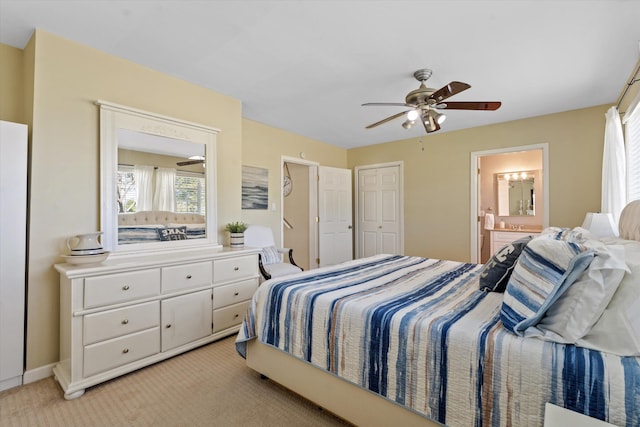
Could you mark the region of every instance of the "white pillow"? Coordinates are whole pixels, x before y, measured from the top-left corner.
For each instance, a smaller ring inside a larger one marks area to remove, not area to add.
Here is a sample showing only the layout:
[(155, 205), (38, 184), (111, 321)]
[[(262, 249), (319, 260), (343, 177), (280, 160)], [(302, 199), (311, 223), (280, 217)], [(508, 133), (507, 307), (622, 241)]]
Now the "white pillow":
[(620, 239), (608, 239), (607, 242), (623, 245), (625, 252), (625, 261), (630, 271), (625, 274), (613, 297), (600, 318), (585, 337), (577, 341), (577, 345), (607, 352), (622, 356), (640, 356), (640, 242)]
[(625, 251), (623, 245), (607, 245), (597, 240), (587, 240), (583, 245), (594, 250), (595, 256), (586, 271), (550, 306), (545, 315), (536, 326), (527, 330), (527, 336), (537, 336), (544, 339), (557, 342), (574, 344), (588, 333), (601, 316), (617, 289), (625, 273), (629, 270), (625, 262)]

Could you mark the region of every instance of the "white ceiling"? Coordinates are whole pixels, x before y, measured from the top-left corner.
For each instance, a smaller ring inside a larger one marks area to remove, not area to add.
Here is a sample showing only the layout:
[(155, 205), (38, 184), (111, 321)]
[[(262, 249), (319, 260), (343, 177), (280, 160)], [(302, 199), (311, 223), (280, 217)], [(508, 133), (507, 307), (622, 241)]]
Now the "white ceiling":
[(108, 0), (0, 0), (0, 42), (23, 49), (34, 29), (39, 28), (242, 100), (243, 117), (341, 147), (348, 148), (426, 135), (422, 126), (404, 130), (399, 119), (366, 131), (365, 126), (397, 112), (400, 107), (361, 107), (364, 102), (404, 102), (405, 95), (420, 84), (411, 76), (416, 69), (429, 68), (434, 72), (427, 85), (437, 89), (454, 80), (470, 83), (471, 88), (453, 97), (450, 101), (502, 101), (499, 111), (451, 111), (438, 133), (615, 102), (639, 59), (640, 25), (640, 0), (571, 0), (423, 1), (343, 0), (307, 1), (192, 0), (182, 1)]

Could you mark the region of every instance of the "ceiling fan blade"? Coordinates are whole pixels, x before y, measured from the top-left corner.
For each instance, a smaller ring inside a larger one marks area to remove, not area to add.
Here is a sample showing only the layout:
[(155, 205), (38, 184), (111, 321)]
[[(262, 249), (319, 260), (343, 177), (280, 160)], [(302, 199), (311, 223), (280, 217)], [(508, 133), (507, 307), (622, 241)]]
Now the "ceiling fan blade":
[(177, 162), (176, 165), (181, 166), (186, 166), (191, 165), (204, 163), (204, 160), (198, 159), (200, 160), (193, 160)]
[(463, 91), (470, 88), (471, 86), (465, 83), (456, 81), (452, 81), (447, 85), (437, 90), (430, 95), (429, 98), (439, 102), (454, 95)]
[(361, 105), (364, 106), (401, 106), (410, 107), (414, 107), (416, 106), (404, 103), (365, 103)]
[(491, 111), (496, 110), (501, 107), (501, 102), (447, 102), (436, 106), (435, 108), (453, 110), (455, 109), (460, 110), (489, 110)]
[(370, 129), (377, 126), (385, 123), (395, 119), (407, 113), (412, 110), (408, 110), (393, 115), (375, 123), (366, 126), (366, 129)]

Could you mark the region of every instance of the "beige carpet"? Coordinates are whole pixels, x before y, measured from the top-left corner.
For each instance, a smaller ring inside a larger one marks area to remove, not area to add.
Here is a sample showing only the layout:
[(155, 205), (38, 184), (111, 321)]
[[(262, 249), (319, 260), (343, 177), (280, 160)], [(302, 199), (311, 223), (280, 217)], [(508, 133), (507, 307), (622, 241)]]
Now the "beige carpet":
[(230, 337), (88, 389), (82, 397), (69, 401), (64, 400), (62, 391), (52, 377), (30, 384), (0, 392), (0, 426), (59, 426), (69, 427), (110, 426), (345, 426), (349, 424), (269, 380), (262, 380), (259, 374), (246, 367), (244, 360), (235, 352), (234, 337)]

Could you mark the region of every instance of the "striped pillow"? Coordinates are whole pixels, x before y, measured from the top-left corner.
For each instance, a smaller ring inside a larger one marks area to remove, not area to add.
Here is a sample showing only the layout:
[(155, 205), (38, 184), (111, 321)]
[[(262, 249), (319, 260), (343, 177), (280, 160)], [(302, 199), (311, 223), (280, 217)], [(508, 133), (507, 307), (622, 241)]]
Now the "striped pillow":
[(530, 241), (524, 249), (509, 280), (504, 296), (500, 315), (504, 327), (520, 336), (524, 336), (527, 328), (538, 323), (552, 303), (576, 280), (589, 265), (594, 255), (593, 251), (578, 243), (552, 239), (542, 236)]
[(267, 265), (272, 264), (281, 263), (282, 259), (280, 254), (275, 246), (270, 246), (268, 247), (264, 247), (261, 251), (262, 261), (263, 265)]

